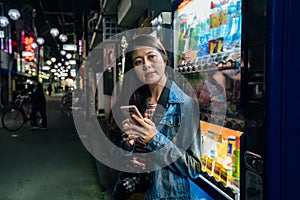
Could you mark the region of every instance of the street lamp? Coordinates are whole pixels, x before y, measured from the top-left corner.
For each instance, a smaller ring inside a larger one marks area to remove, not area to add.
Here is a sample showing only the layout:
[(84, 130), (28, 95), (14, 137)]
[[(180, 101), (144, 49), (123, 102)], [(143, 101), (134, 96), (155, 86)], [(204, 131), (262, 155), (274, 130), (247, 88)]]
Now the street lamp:
[(59, 34), (59, 30), (56, 28), (51, 28), (50, 33), (53, 37), (57, 37)]
[(9, 15), (11, 19), (15, 21), (19, 19), (21, 15), (19, 11), (16, 9), (11, 9), (8, 11), (8, 15)]
[(36, 40), (36, 41), (38, 45), (38, 50), (37, 54), (38, 52), (37, 59), (37, 77), (39, 77), (40, 67), (40, 59), (41, 61), (40, 54), (40, 48), (44, 43), (44, 39), (42, 37), (38, 37)]
[[(13, 52), (10, 52), (11, 50), (11, 28), (9, 20), (6, 16), (3, 15), (3, 3), (0, 3), (1, 11), (0, 22), (0, 26), (3, 28), (8, 28), (8, 41), (7, 39), (9, 46), (9, 51), (8, 53), (10, 54)], [(12, 85), (11, 74), (12, 68), (10, 60), (11, 59), (9, 56), (8, 61), (8, 93), (9, 93), (8, 97), (9, 103), (12, 99)], [(8, 15), (10, 18), (11, 19), (15, 21), (19, 19), (21, 16), (20, 12), (16, 9), (11, 9), (8, 11)], [(1, 55), (2, 49), (0, 51), (0, 68), (2, 68), (1, 63), (2, 63), (1, 59)], [(0, 78), (0, 92), (1, 94), (2, 85), (2, 81)], [(1, 95), (0, 97), (0, 106), (2, 102), (1, 99)], [(6, 36), (3, 34), (5, 39)]]
[(64, 43), (64, 41), (65, 43), (68, 39), (67, 35), (63, 34), (59, 35), (59, 37), (60, 41)]
[(4, 28), (4, 27), (8, 26), (9, 22), (6, 16), (0, 16), (0, 26)]

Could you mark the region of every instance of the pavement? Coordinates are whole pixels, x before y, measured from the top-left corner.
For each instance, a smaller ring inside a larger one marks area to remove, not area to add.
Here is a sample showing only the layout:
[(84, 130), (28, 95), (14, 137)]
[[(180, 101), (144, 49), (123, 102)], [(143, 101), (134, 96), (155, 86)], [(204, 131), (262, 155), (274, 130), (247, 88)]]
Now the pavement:
[[(35, 131), (30, 131), (30, 124), (25, 124), (18, 132), (10, 132), (6, 130), (0, 124), (0, 156), (1, 160), (0, 171), (0, 200), (88, 200), (111, 199), (111, 194), (115, 179), (115, 171), (102, 164), (93, 157), (85, 147), (77, 133), (73, 118), (64, 115), (60, 112), (59, 105), (62, 94), (55, 94), (47, 99), (48, 131), (39, 130)], [(1, 115), (5, 108), (0, 108)]]
[[(47, 107), (48, 131), (39, 130), (35, 131), (30, 130), (31, 126), (26, 124), (16, 132), (10, 132), (4, 129), (0, 122), (0, 200), (112, 200), (111, 194), (117, 177), (117, 172), (103, 164), (92, 156), (91, 151), (97, 152), (97, 145), (93, 148), (92, 144), (94, 140), (89, 138), (88, 133), (86, 136), (78, 133), (73, 121), (73, 117), (64, 115), (60, 111), (60, 103), (62, 94), (54, 93), (52, 97), (47, 96)], [(191, 188), (193, 199), (200, 199), (213, 200), (205, 196), (200, 188), (192, 184)], [(93, 126), (89, 126), (89, 121), (82, 121), (88, 125), (84, 131), (89, 132), (95, 132)], [(99, 116), (98, 121), (104, 129), (105, 119)], [(5, 108), (5, 107), (0, 109), (0, 116)], [(88, 146), (88, 140), (92, 146)]]

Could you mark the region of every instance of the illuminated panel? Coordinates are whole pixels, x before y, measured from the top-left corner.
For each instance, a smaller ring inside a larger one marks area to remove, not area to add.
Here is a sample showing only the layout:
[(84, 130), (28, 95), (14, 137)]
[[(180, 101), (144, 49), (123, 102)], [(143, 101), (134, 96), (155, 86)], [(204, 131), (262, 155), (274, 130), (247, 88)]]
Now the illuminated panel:
[(24, 47), (24, 53), (21, 54), (25, 56), (24, 57), (25, 61), (32, 62), (35, 60), (34, 51), (35, 51), (31, 44), (35, 43), (34, 42), (34, 38), (32, 37), (25, 36), (23, 41)]

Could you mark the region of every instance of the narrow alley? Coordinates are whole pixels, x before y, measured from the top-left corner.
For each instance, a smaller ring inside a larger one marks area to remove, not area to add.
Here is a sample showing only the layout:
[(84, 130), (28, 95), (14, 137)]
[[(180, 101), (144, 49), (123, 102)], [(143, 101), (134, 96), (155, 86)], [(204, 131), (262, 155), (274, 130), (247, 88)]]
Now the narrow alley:
[(0, 156), (1, 160), (0, 169), (0, 199), (3, 200), (82, 200), (90, 200), (103, 199), (102, 187), (99, 182), (95, 160), (84, 147), (76, 131), (72, 117), (67, 117), (60, 112), (59, 105), (61, 96), (47, 97), (48, 131), (39, 130), (31, 132), (29, 123), (25, 125), (18, 131), (14, 133), (5, 130), (1, 124), (0, 131)]

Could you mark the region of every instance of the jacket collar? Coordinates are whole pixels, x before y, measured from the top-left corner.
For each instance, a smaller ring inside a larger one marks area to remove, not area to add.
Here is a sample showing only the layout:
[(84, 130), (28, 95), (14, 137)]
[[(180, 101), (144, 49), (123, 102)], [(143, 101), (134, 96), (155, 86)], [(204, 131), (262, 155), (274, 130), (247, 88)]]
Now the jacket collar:
[(178, 87), (176, 83), (168, 79), (160, 97), (158, 101), (158, 104), (164, 106), (162, 107), (166, 107), (167, 103), (183, 103), (184, 99), (182, 90)]
[(184, 102), (183, 91), (180, 89), (176, 83), (172, 82), (172, 83), (169, 96), (168, 103), (182, 103)]
[[(183, 91), (173, 82), (174, 81), (168, 80), (166, 84), (158, 101), (158, 104), (162, 106), (166, 111), (168, 104), (172, 104), (181, 103), (184, 101), (183, 95)], [(156, 124), (158, 124), (162, 118), (164, 114), (163, 114), (162, 110), (158, 111), (157, 107), (152, 118), (153, 122)]]

